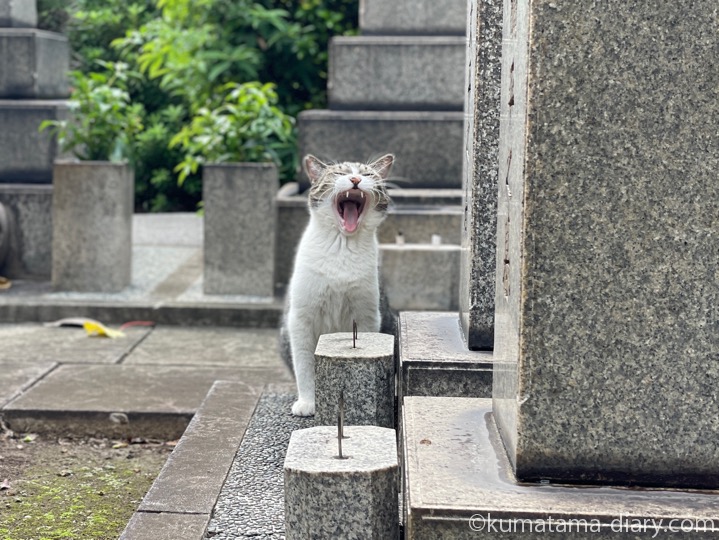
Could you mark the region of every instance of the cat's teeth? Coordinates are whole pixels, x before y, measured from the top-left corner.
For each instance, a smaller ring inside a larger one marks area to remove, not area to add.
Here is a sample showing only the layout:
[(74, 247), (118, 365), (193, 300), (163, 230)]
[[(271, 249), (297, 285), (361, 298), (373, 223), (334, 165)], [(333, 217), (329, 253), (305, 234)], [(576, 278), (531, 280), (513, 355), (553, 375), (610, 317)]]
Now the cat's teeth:
[(363, 192), (360, 192), (361, 197), (363, 200), (364, 196)]
[(346, 193), (346, 198), (349, 198), (349, 192), (348, 191), (344, 193)]

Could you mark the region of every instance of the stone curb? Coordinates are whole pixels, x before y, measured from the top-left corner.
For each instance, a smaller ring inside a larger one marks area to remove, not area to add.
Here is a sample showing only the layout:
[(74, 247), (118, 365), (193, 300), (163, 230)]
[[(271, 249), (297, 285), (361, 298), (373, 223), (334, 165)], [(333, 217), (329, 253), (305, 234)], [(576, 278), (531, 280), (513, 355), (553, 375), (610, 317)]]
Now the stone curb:
[(214, 507), (261, 393), (262, 388), (249, 388), (242, 384), (224, 381), (219, 381), (214, 384), (173, 452), (121, 535), (119, 540), (186, 540), (203, 539)]
[(19, 299), (15, 301), (10, 301), (0, 304), (0, 323), (9, 323), (51, 321), (69, 317), (83, 316), (109, 323), (118, 323), (135, 320), (151, 320), (158, 324), (192, 326), (222, 326), (256, 328), (278, 328), (284, 307), (280, 301), (264, 304), (224, 304), (215, 306), (204, 304), (181, 304), (177, 303), (157, 304), (119, 302), (93, 303), (73, 301), (48, 303)]

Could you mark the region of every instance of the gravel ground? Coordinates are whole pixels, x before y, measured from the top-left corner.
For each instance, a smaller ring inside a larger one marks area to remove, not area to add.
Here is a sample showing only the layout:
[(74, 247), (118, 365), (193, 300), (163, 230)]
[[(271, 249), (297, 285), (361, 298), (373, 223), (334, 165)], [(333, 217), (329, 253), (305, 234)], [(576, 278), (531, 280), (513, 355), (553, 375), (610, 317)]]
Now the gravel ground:
[(290, 407), (296, 398), (294, 394), (266, 393), (260, 398), (257, 409), (250, 422), (233, 465), (224, 484), (208, 528), (207, 539), (218, 540), (251, 538), (255, 540), (275, 540), (284, 539), (284, 491), (283, 464), (292, 431), (314, 426), (313, 418), (299, 418), (291, 416)]

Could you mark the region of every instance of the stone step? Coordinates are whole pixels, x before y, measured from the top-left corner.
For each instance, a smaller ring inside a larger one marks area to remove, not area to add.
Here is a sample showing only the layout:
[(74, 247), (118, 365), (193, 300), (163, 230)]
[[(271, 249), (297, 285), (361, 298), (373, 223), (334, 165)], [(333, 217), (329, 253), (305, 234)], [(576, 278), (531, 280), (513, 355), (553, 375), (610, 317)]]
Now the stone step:
[(0, 98), (26, 99), (27, 98), (42, 99), (65, 98), (70, 94), (67, 79), (67, 73), (69, 69), (69, 45), (66, 37), (59, 34), (34, 29), (12, 28), (0, 28)]
[[(378, 234), (380, 242), (384, 244), (395, 244), (400, 230), (407, 244), (430, 244), (433, 234), (440, 235), (442, 244), (459, 244), (461, 233), (461, 190), (404, 189), (390, 190), (394, 206), (390, 208), (386, 219), (381, 226)], [(292, 183), (282, 187), (276, 196), (276, 205), (278, 214), (276, 248), (276, 270), (275, 281), (280, 284), (287, 284), (292, 272), (295, 251), (309, 218), (306, 193), (298, 194), (299, 188), (298, 184)]]
[(0, 0), (0, 28), (11, 27), (29, 27), (33, 28), (37, 26), (37, 9), (35, 0), (26, 0), (22, 1), (12, 0)]
[[(239, 382), (218, 381), (214, 383), (182, 437), (122, 534), (119, 540), (202, 540), (228, 473), (233, 465), (237, 451), (255, 414), (259, 393)], [(256, 456), (263, 456), (264, 447)], [(255, 492), (255, 496), (260, 497), (263, 493)]]
[[(300, 156), (310, 153), (322, 158), (334, 161), (361, 161), (390, 152), (396, 155), (391, 181), (401, 188), (420, 188), (461, 189), (463, 129), (464, 116), (462, 112), (410, 111), (351, 111), (309, 110), (300, 114), (298, 123)], [(309, 183), (303, 173), (300, 182), (302, 190), (306, 189)]]
[(0, 104), (0, 174), (0, 183), (51, 183), (54, 158), (58, 155), (58, 146), (54, 137), (47, 131), (40, 133), (38, 129), (43, 120), (61, 120), (67, 117), (67, 100), (9, 100), (1, 99)]
[(23, 184), (0, 184), (0, 203), (4, 208), (11, 226), (8, 232), (9, 245), (5, 260), (0, 262), (0, 274), (10, 279), (20, 279), (49, 280), (51, 276), (52, 248), (53, 229), (52, 224), (52, 204), (53, 186), (48, 184), (41, 185)]
[(464, 102), (465, 40), (464, 36), (353, 36), (349, 37), (336, 37), (331, 40), (329, 58), (328, 96), (331, 109), (382, 110), (462, 110)]
[(402, 312), (399, 316), (398, 332), (399, 368), (398, 378), (400, 399), (407, 396), (491, 397), (492, 384), (493, 356), (491, 352), (477, 352), (468, 350), (462, 336), (458, 314), (454, 312)]
[(458, 311), (460, 246), (449, 244), (380, 244), (380, 277), (390, 308), (396, 312), (408, 310)]
[(467, 4), (466, 0), (360, 0), (359, 22), (362, 34), (395, 35), (464, 35), (466, 31)]
[(706, 530), (707, 538), (716, 536), (716, 492), (596, 486), (581, 486), (517, 483), (495, 426), (491, 399), (474, 398), (406, 397), (402, 409), (403, 425), (402, 444), (405, 527), (405, 540), (433, 540), (439, 538), (467, 539), (472, 538), (509, 537), (516, 533), (531, 538), (568, 538), (638, 538), (640, 532), (647, 537), (658, 537), (670, 532)]
[(460, 206), (445, 206), (413, 205), (401, 206), (397, 205), (388, 211), (387, 217), (380, 227), (378, 237), (380, 243), (396, 243), (400, 236), (405, 243), (432, 243), (435, 236), (443, 244), (461, 244), (461, 230), (463, 214)]

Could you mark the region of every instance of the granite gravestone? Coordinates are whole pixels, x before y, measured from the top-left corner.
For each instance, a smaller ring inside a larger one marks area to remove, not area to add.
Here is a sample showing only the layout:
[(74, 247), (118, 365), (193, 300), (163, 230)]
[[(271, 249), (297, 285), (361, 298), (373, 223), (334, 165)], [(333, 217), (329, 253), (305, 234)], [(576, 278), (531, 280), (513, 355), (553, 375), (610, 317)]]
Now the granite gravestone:
[(719, 149), (715, 134), (719, 123), (717, 9), (714, 0), (698, 0), (687, 3), (509, 1), (505, 1), (502, 67), (495, 361), (493, 411), (504, 444), (519, 480), (620, 483), (719, 488), (719, 263)]
[(460, 319), (468, 348), (474, 350), (491, 350), (494, 343), (494, 306), (497, 192), (499, 129), (502, 18), (502, 0), (484, 0), (479, 2), (470, 2), (468, 15), (466, 81), (468, 88), (465, 99), (465, 123), (463, 169), (464, 220), (462, 231), (459, 301)]

